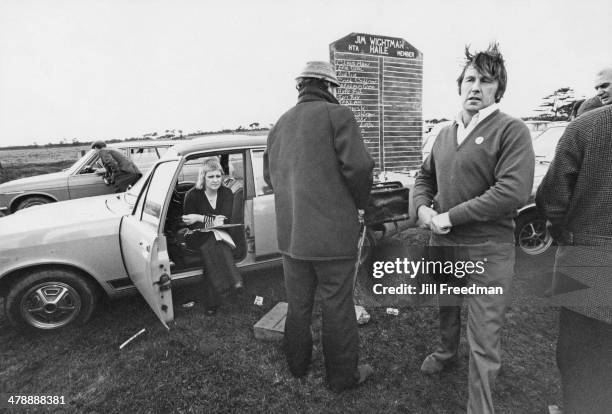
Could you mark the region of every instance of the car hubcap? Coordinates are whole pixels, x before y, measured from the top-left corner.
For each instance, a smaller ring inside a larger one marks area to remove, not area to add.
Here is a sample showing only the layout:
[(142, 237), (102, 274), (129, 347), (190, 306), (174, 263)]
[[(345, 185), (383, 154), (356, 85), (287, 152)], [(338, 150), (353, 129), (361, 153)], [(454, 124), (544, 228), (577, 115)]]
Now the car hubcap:
[(73, 321), (79, 314), (81, 307), (81, 299), (75, 289), (68, 285), (60, 282), (44, 282), (29, 289), (22, 299), (20, 308), (23, 317), (27, 323), (40, 329), (55, 329), (66, 325)]
[(536, 220), (526, 223), (521, 229), (519, 236), (519, 245), (526, 254), (535, 255), (542, 253), (548, 249), (553, 242), (552, 238), (547, 230), (545, 221)]

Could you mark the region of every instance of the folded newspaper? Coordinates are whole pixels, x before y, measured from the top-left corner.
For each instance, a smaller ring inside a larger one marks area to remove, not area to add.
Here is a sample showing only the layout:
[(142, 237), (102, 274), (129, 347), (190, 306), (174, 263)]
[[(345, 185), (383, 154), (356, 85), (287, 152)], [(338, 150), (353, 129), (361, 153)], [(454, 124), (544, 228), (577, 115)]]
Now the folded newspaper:
[(233, 240), (229, 234), (225, 231), (223, 229), (234, 227), (241, 226), (241, 224), (223, 224), (225, 225), (213, 226), (215, 227), (197, 229), (197, 231), (204, 232), (213, 232), (217, 241), (222, 241), (228, 244), (234, 250), (236, 246)]

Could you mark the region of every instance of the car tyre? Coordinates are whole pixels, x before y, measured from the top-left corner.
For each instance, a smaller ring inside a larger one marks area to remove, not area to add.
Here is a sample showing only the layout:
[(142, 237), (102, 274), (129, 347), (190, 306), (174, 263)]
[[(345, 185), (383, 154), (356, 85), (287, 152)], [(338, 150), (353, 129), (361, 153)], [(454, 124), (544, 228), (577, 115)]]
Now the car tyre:
[(519, 215), (515, 220), (515, 239), (520, 252), (530, 256), (539, 255), (547, 251), (553, 243), (553, 239), (547, 228), (545, 219), (534, 210), (529, 210)]
[(49, 198), (37, 196), (32, 196), (20, 201), (17, 205), (15, 211), (38, 205), (46, 204), (52, 202)]
[(89, 319), (95, 307), (97, 300), (97, 294), (95, 286), (89, 281), (73, 271), (62, 269), (47, 269), (34, 271), (16, 281), (9, 289), (5, 301), (5, 314), (9, 322), (18, 329), (26, 331), (51, 331), (61, 329), (71, 325), (83, 324)]

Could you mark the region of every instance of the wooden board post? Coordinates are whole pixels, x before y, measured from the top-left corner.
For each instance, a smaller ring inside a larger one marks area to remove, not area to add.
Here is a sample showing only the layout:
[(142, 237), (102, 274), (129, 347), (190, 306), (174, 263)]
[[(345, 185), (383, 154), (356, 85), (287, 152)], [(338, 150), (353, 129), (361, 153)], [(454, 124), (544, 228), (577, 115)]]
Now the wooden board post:
[(253, 326), (255, 339), (266, 340), (282, 340), (284, 335), (284, 328), (287, 310), (287, 302), (279, 302)]

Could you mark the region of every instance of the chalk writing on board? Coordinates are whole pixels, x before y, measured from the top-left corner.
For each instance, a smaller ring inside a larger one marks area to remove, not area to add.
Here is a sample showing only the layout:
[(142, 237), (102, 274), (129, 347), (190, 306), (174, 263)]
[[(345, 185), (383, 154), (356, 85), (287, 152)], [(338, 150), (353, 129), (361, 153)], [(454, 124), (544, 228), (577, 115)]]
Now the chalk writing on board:
[(375, 35), (352, 33), (330, 45), (330, 58), (335, 67), (340, 84), (336, 94), (338, 101), (351, 109), (360, 128), (367, 148), (377, 161), (377, 170), (397, 171), (415, 168), (421, 161), (420, 151), (422, 126), (421, 105), (422, 97), (422, 54), (404, 39)]

